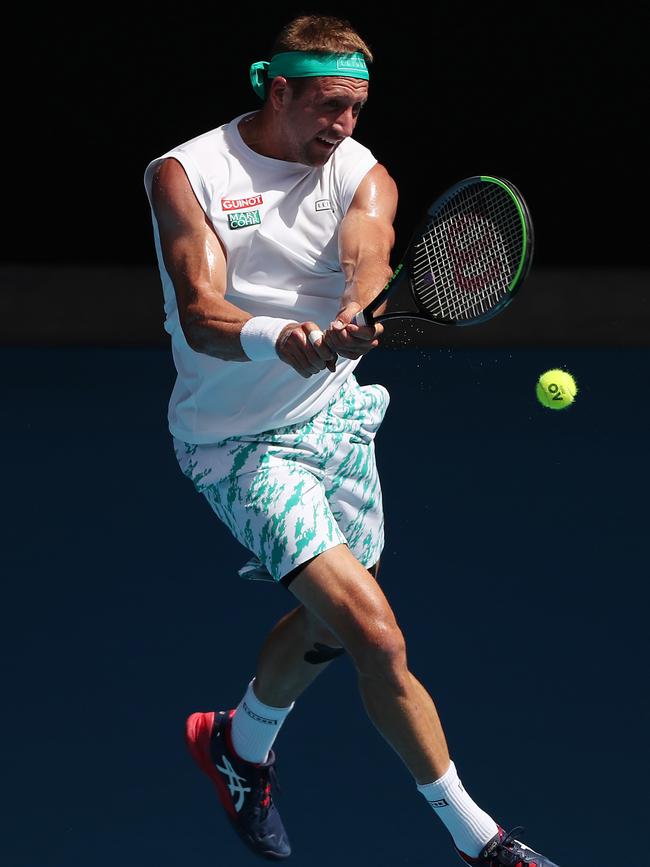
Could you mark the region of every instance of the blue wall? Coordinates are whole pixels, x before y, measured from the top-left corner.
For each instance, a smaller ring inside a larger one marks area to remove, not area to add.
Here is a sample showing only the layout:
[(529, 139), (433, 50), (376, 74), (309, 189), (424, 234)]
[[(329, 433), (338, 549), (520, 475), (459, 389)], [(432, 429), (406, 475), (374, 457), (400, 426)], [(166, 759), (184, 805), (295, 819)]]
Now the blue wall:
[[(359, 366), (358, 381), (385, 383), (393, 398), (376, 443), (385, 501), (387, 537), (380, 578), (406, 637), (411, 669), (433, 694), (462, 780), (474, 798), (504, 826), (526, 825), (525, 840), (565, 867), (593, 867), (624, 835), (626, 851), (643, 851), (641, 811), (645, 786), (638, 759), (647, 739), (647, 632), (645, 615), (648, 409), (642, 385), (650, 375), (648, 350), (547, 349), (380, 351)], [(177, 867), (193, 862), (234, 865), (255, 864), (226, 824), (212, 787), (187, 756), (181, 732), (188, 712), (236, 706), (252, 674), (263, 636), (293, 603), (283, 588), (242, 582), (235, 573), (247, 556), (177, 469), (164, 417), (174, 372), (165, 349), (0, 349), (4, 474), (2, 570), (4, 577), (3, 814), (10, 819), (0, 844), (0, 860), (9, 867)], [(409, 773), (365, 716), (349, 660), (343, 657), (300, 699), (277, 741), (281, 810), (293, 841), (295, 867), (458, 864), (447, 833), (416, 791)], [(559, 414), (541, 409), (534, 398), (534, 383), (542, 369), (563, 365), (575, 374), (581, 391), (574, 407)]]

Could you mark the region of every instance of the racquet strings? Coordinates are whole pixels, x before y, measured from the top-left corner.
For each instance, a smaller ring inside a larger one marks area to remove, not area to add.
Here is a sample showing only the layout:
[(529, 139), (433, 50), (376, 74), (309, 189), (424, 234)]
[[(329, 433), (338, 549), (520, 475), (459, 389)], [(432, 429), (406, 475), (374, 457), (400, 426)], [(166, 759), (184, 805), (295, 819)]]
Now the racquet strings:
[(414, 291), (423, 307), (435, 318), (450, 321), (471, 320), (485, 315), (507, 297), (520, 270), (525, 250), (525, 231), (520, 212), (511, 195), (499, 185), (489, 182), (477, 181), (457, 191), (436, 213), (415, 246), (411, 272)]

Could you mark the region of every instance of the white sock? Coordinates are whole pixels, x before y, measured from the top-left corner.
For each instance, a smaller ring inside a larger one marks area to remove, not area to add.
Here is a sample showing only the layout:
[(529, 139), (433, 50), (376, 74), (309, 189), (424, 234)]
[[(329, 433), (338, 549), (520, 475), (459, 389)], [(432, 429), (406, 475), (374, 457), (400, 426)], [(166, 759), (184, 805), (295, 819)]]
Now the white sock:
[(286, 708), (277, 708), (266, 705), (259, 700), (253, 690), (254, 678), (249, 684), (246, 694), (238, 706), (232, 719), (231, 737), (235, 751), (240, 758), (246, 761), (254, 763), (261, 763), (267, 760), (270, 749), (285, 719), (294, 706), (295, 702)]
[(441, 778), (434, 782), (416, 786), (420, 791), (449, 831), (457, 848), (470, 857), (477, 857), (485, 846), (498, 832), (498, 827), (495, 821), (476, 804), (465, 791), (452, 761), (448, 770)]

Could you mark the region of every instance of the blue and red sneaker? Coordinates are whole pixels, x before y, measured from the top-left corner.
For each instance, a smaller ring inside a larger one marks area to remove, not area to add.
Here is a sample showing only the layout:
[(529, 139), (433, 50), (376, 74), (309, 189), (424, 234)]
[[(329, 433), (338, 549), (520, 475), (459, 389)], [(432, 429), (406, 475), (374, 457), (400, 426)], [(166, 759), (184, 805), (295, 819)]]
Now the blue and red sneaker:
[(516, 833), (525, 829), (518, 827), (507, 833), (498, 825), (498, 834), (489, 841), (477, 858), (473, 858), (456, 849), (462, 860), (467, 864), (482, 867), (533, 867), (559, 867), (554, 863), (513, 838)]
[(286, 859), (291, 855), (291, 849), (287, 834), (272, 798), (272, 785), (279, 785), (275, 771), (275, 755), (272, 749), (266, 762), (258, 764), (243, 761), (235, 752), (230, 735), (231, 723), (235, 710), (204, 713), (194, 713), (186, 721), (186, 740), (191, 754), (199, 766), (215, 784), (221, 801), (231, 823), (245, 844), (259, 856), (272, 860)]

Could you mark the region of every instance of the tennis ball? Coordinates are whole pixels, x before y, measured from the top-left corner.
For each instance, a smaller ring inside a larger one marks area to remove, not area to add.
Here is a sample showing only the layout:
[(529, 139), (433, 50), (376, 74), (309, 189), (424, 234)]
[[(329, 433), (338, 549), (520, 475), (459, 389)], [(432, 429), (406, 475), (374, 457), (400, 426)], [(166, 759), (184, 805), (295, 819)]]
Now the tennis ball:
[(578, 390), (575, 380), (570, 373), (559, 369), (551, 369), (541, 375), (536, 385), (536, 394), (539, 401), (543, 406), (553, 409), (564, 409), (573, 403)]

